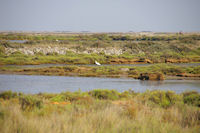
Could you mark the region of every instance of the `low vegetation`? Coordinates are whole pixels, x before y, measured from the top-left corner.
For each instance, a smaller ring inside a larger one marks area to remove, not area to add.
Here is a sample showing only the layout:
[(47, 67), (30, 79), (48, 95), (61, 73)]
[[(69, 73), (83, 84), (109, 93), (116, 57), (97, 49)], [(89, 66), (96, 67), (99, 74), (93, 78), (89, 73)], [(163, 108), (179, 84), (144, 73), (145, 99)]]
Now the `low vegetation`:
[[(155, 33), (143, 35), (139, 34), (130, 34), (126, 33), (122, 34), (81, 34), (51, 34), (11, 33), (0, 33), (0, 64), (16, 64), (20, 65), (29, 64), (44, 64), (48, 63), (55, 64), (61, 63), (62, 64), (94, 64), (95, 59), (102, 64), (125, 64), (148, 63), (177, 63), (196, 62), (200, 62), (200, 37), (199, 33), (173, 34), (169, 34)], [(25, 43), (10, 42), (9, 40), (26, 40)]]
[(75, 92), (63, 92), (59, 94), (51, 94), (47, 93), (33, 94), (14, 93), (10, 91), (0, 93), (0, 129), (1, 133), (26, 132), (37, 133), (50, 132), (68, 132), (72, 133), (79, 132), (133, 132), (169, 132), (169, 133), (173, 132), (188, 133), (199, 132), (200, 128), (200, 94), (197, 92), (185, 92), (181, 94), (177, 94), (172, 91), (161, 91), (157, 90), (153, 91), (147, 91), (143, 93), (137, 93), (132, 90), (122, 92), (118, 92), (114, 90), (103, 90), (98, 89), (87, 92), (83, 92), (79, 91)]
[(183, 78), (188, 79), (186, 78), (193, 79), (191, 78), (199, 79), (200, 77), (200, 66), (179, 66), (171, 64), (151, 64), (153, 65), (141, 66), (94, 66), (74, 65), (62, 66), (46, 67), (26, 68), (13, 66), (7, 67), (0, 67), (0, 73), (7, 74), (17, 74), (38, 75), (47, 75), (68, 76), (76, 76), (95, 77), (115, 77), (117, 78), (122, 77), (126, 77), (144, 80), (162, 80), (172, 78)]

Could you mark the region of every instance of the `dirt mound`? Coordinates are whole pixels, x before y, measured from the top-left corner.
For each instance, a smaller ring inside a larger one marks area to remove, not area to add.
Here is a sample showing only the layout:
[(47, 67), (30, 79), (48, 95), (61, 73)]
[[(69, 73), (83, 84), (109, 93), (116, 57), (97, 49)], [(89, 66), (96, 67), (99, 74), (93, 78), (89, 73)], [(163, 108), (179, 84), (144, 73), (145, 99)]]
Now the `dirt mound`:
[(164, 80), (164, 75), (159, 73), (141, 73), (138, 79), (143, 80)]

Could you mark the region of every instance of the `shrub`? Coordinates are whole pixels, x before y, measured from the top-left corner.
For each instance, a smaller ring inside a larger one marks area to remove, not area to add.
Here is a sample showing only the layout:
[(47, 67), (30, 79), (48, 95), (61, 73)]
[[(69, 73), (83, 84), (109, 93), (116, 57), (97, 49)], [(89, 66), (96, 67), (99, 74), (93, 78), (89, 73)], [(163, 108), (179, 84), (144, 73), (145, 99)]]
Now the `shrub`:
[(73, 92), (65, 92), (61, 93), (64, 97), (66, 101), (72, 101), (70, 102), (81, 100), (79, 99), (84, 99), (89, 96), (85, 93), (81, 93), (80, 89), (79, 91)]
[(71, 72), (77, 69), (79, 67), (75, 66), (67, 66), (62, 68), (66, 71), (67, 71)]
[(56, 52), (49, 52), (45, 55), (52, 56), (57, 56), (59, 54)]
[(109, 36), (106, 34), (94, 34), (90, 36), (93, 38), (95, 38), (99, 40), (110, 40)]
[(127, 91), (125, 91), (120, 94), (120, 98), (131, 98), (131, 96), (129, 92)]
[(12, 45), (8, 42), (4, 42), (6, 41), (2, 42), (1, 41), (1, 45), (6, 48), (7, 48), (11, 47), (12, 49)]
[(171, 104), (175, 104), (176, 102), (180, 102), (182, 100), (180, 96), (176, 95), (175, 92), (171, 91), (167, 91), (165, 94), (167, 99), (169, 100)]
[(0, 47), (0, 55), (5, 53), (5, 47), (1, 46)]
[(120, 98), (132, 98), (136, 96), (138, 94), (131, 89), (127, 90), (129, 91), (125, 91), (120, 94)]
[(56, 94), (48, 93), (38, 93), (37, 96), (41, 97), (39, 98), (50, 99), (56, 96)]
[(42, 106), (43, 102), (40, 100), (32, 96), (25, 96), (20, 98), (20, 102), (22, 110), (31, 111), (36, 108), (39, 108), (39, 110)]
[(58, 95), (53, 97), (50, 99), (52, 102), (61, 102), (65, 100), (65, 97), (62, 95)]
[(17, 97), (17, 93), (15, 92), (10, 91), (7, 91), (0, 93), (0, 98), (6, 99), (10, 99), (16, 97)]
[(167, 99), (165, 94), (163, 92), (159, 91), (153, 91), (150, 96), (149, 100), (163, 107), (166, 107), (170, 105), (170, 103), (168, 99)]
[(102, 90), (100, 89), (96, 89), (91, 91), (90, 90), (89, 95), (90, 95), (95, 98), (100, 99), (104, 99), (115, 100), (119, 99), (119, 93), (115, 90), (104, 90), (106, 89)]
[(169, 91), (165, 92), (166, 91), (161, 91), (155, 90), (157, 91), (152, 91), (146, 94), (147, 96), (148, 94), (148, 99), (146, 100), (149, 100), (154, 103), (164, 108), (167, 108), (175, 104), (175, 103), (180, 101), (180, 97), (177, 96), (173, 91)]
[(183, 100), (185, 104), (193, 105), (196, 106), (200, 107), (200, 94), (199, 93), (195, 91), (190, 91), (192, 92), (184, 92), (183, 95)]

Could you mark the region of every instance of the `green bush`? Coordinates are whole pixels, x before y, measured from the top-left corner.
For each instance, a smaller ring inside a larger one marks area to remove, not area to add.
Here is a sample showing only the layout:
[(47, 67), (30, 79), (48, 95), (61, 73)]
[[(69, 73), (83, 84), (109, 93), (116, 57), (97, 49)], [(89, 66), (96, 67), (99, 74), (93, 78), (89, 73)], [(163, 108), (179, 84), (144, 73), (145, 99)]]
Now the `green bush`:
[(121, 95), (115, 90), (108, 90), (102, 89), (104, 90), (98, 89), (94, 89), (96, 90), (89, 91), (89, 95), (90, 95), (95, 98), (100, 99), (104, 99), (115, 100), (119, 99), (119, 95)]
[(176, 95), (175, 92), (171, 91), (166, 91), (168, 92), (165, 92), (166, 97), (170, 102), (170, 104), (175, 104), (176, 102), (180, 102), (182, 100), (180, 96)]
[(148, 93), (145, 94), (148, 95), (148, 99), (146, 100), (149, 100), (155, 104), (156, 104), (164, 108), (167, 108), (173, 105), (177, 102), (181, 101), (180, 97), (177, 95), (172, 91), (163, 91), (155, 90), (157, 91), (152, 91)]
[(132, 98), (136, 96), (138, 94), (131, 89), (127, 90), (129, 91), (125, 91), (121, 93), (120, 93), (119, 97), (122, 98), (126, 98), (124, 99), (131, 98)]
[(190, 91), (192, 92), (184, 92), (183, 95), (183, 100), (185, 104), (193, 105), (196, 106), (200, 107), (200, 94), (199, 93), (195, 91)]
[(50, 99), (50, 101), (55, 102), (60, 102), (65, 101), (65, 97), (62, 95), (57, 95), (53, 97)]
[(170, 102), (166, 97), (165, 93), (161, 92), (157, 91), (159, 92), (155, 91), (151, 93), (149, 100), (163, 107), (168, 107), (170, 104)]
[(56, 96), (58, 94), (48, 93), (38, 93), (37, 96), (41, 97), (39, 98), (50, 99)]
[(5, 91), (1, 93), (0, 94), (0, 98), (6, 99), (10, 99), (16, 97), (17, 97), (17, 93), (15, 92), (9, 91)]
[(20, 102), (22, 110), (31, 111), (36, 108), (40, 108), (39, 109), (42, 107), (43, 103), (41, 100), (32, 96), (27, 95), (27, 96), (22, 97), (20, 98)]

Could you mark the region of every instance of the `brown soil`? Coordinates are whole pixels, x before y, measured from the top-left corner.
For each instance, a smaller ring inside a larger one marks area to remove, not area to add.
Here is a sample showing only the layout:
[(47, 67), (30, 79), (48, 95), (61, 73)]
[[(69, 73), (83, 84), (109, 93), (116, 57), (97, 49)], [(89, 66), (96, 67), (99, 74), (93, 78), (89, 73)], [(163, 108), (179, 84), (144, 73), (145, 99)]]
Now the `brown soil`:
[(154, 62), (148, 59), (129, 59), (121, 58), (117, 58), (115, 59), (111, 59), (109, 63), (110, 64), (141, 64), (139, 63), (143, 64), (148, 63), (152, 64)]
[(166, 58), (165, 63), (187, 63), (191, 62), (187, 59), (169, 59), (171, 58), (167, 59)]

